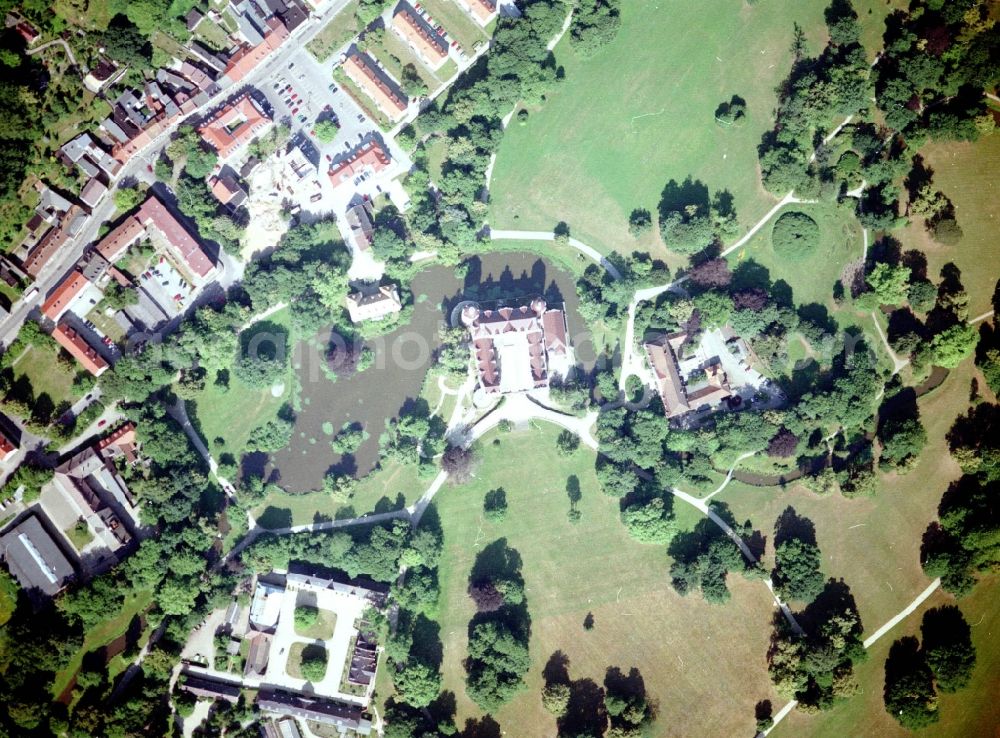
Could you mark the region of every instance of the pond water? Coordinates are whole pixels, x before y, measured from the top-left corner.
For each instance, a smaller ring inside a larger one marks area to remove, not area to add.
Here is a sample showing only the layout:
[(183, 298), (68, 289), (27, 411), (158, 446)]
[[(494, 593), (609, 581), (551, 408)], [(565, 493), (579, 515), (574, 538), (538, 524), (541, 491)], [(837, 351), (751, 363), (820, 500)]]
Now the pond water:
[[(323, 371), (326, 347), (330, 344), (331, 331), (321, 332), (313, 343), (301, 342), (293, 354), (302, 388), (301, 403), (290, 445), (271, 457), (271, 478), (289, 492), (319, 489), (326, 473), (332, 469), (364, 476), (378, 463), (378, 439), (388, 419), (396, 417), (406, 402), (418, 397), (434, 351), (439, 345), (438, 330), (456, 304), (467, 299), (486, 301), (544, 295), (550, 303), (565, 302), (570, 340), (576, 351), (577, 363), (589, 371), (596, 359), (588, 328), (579, 316), (574, 276), (535, 254), (499, 252), (472, 258), (466, 277), (458, 279), (453, 268), (434, 266), (419, 272), (410, 285), (415, 303), (411, 321), (389, 334), (365, 343), (375, 352), (375, 364), (363, 372), (331, 381)], [(355, 454), (342, 456), (331, 450), (329, 429), (336, 433), (346, 423), (359, 423), (370, 435)]]

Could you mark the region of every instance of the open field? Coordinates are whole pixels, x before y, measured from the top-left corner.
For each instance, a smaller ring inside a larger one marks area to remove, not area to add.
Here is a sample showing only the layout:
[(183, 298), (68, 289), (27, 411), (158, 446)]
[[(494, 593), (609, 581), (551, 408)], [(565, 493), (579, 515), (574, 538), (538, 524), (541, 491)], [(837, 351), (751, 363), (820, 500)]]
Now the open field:
[[(441, 567), (441, 631), (444, 644), (444, 688), (458, 695), (458, 724), (480, 713), (465, 695), (463, 670), (468, 624), (475, 608), (466, 592), (469, 574), (478, 550), (502, 537), (521, 554), (532, 630), (530, 647), (533, 661), (525, 690), (494, 715), (507, 736), (554, 735), (554, 720), (541, 706), (542, 668), (556, 650), (568, 655), (570, 677), (602, 683), (608, 667), (639, 668), (649, 694), (659, 702), (660, 717), (653, 727), (654, 735), (740, 735), (752, 732), (754, 703), (763, 698), (778, 702), (767, 678), (765, 658), (773, 605), (763, 585), (730, 576), (733, 599), (725, 606), (711, 606), (697, 596), (682, 598), (668, 585), (669, 560), (662, 547), (633, 543), (618, 519), (618, 502), (601, 494), (593, 472), (593, 455), (584, 449), (568, 459), (553, 454), (557, 429), (545, 425), (525, 433), (491, 434), (484, 441), (481, 464), (471, 484), (443, 488), (436, 499), (444, 528), (445, 546)], [(502, 523), (487, 522), (481, 513), (484, 493), (500, 486), (507, 492), (508, 514)], [(580, 523), (568, 523), (567, 478), (576, 474), (582, 491)], [(681, 525), (691, 526), (700, 515), (691, 508), (677, 508)], [(588, 611), (594, 614), (595, 628), (586, 632), (581, 625)]]
[[(832, 313), (837, 308), (832, 298), (834, 284), (841, 276), (843, 268), (847, 263), (862, 259), (863, 243), (862, 229), (850, 208), (851, 200), (845, 209), (833, 203), (801, 204), (790, 205), (778, 212), (745, 246), (730, 254), (728, 258), (732, 269), (742, 262), (750, 259), (768, 268), (772, 280), (784, 279), (791, 287), (793, 300), (798, 304), (818, 303), (827, 307)], [(772, 245), (772, 231), (774, 223), (786, 212), (803, 212), (817, 222), (820, 228), (820, 243), (811, 253), (790, 265), (787, 260), (776, 254)]]
[[(121, 610), (110, 617), (86, 633), (82, 647), (70, 660), (66, 668), (56, 674), (52, 685), (51, 694), (57, 699), (73, 680), (82, 663), (85, 654), (102, 648), (126, 634), (134, 635), (138, 637), (139, 633), (129, 634), (133, 627), (133, 623), (150, 604), (152, 599), (152, 591), (144, 591), (128, 595)], [(113, 669), (115, 658), (109, 661), (108, 671), (109, 679), (114, 679), (118, 672)], [(118, 665), (124, 669), (124, 664), (118, 658)]]
[(15, 360), (13, 367), (15, 383), (23, 377), (30, 382), (35, 399), (46, 394), (56, 406), (62, 401), (72, 401), (77, 395), (73, 388), (74, 372), (61, 362), (56, 361), (56, 352), (37, 347), (29, 347), (23, 355)]
[[(294, 379), (291, 368), (283, 392), (278, 398), (273, 396), (270, 388), (260, 389), (249, 388), (231, 373), (228, 390), (216, 385), (214, 376), (207, 377), (204, 389), (193, 400), (188, 402), (188, 411), (192, 422), (199, 430), (204, 441), (211, 451), (217, 455), (214, 445), (215, 438), (223, 438), (225, 451), (238, 456), (244, 451), (251, 431), (258, 426), (274, 418), (282, 405), (290, 401)], [(283, 309), (269, 317), (268, 322), (289, 328), (289, 310)]]
[[(789, 71), (793, 21), (801, 24), (815, 48), (826, 2), (815, 1), (785, 5), (761, 3), (751, 7), (739, 0), (717, 0), (703, 5), (670, 1), (668, 6), (632, 3), (622, 6), (622, 28), (614, 41), (588, 61), (575, 56), (565, 36), (556, 49), (557, 64), (565, 67), (566, 77), (540, 110), (533, 111), (526, 126), (509, 126), (499, 150), (491, 190), (491, 225), (506, 228), (544, 229), (566, 220), (575, 236), (602, 251), (644, 249), (663, 254), (658, 236), (649, 235), (638, 243), (627, 232), (627, 217), (633, 208), (644, 207), (655, 213), (663, 187), (671, 177), (679, 181), (690, 175), (705, 182), (712, 192), (727, 188), (733, 195), (741, 226), (753, 224), (775, 201), (760, 185), (756, 148), (762, 133), (773, 125), (774, 89)], [(716, 107), (736, 93), (747, 100), (748, 120), (743, 126), (724, 130), (713, 121)], [(676, 33), (679, 28), (699, 28), (699, 33)]]
[(793, 736), (831, 736), (846, 735), (876, 738), (913, 736), (913, 732), (904, 729), (885, 711), (882, 693), (884, 682), (884, 664), (892, 644), (898, 638), (909, 635), (919, 638), (923, 612), (947, 604), (957, 604), (972, 627), (972, 638), (977, 651), (977, 662), (970, 684), (955, 694), (939, 695), (940, 722), (917, 734), (946, 738), (963, 738), (994, 735), (1000, 720), (1000, 702), (995, 698), (1000, 691), (1000, 654), (996, 634), (1000, 626), (1000, 608), (995, 607), (1000, 580), (995, 575), (983, 581), (970, 596), (957, 600), (938, 590), (914, 613), (870, 649), (868, 661), (855, 670), (862, 688), (860, 693), (826, 713), (810, 716), (798, 711), (792, 713), (771, 735), (775, 738), (787, 738)]
[(961, 279), (969, 295), (970, 316), (975, 316), (993, 308), (990, 302), (997, 280), (997, 264), (1000, 257), (1000, 243), (996, 236), (997, 203), (1000, 192), (994, 176), (1000, 164), (1000, 132), (995, 132), (973, 143), (938, 143), (925, 146), (921, 151), (927, 165), (934, 171), (934, 187), (944, 192), (953, 202), (959, 224), (965, 235), (956, 246), (944, 246), (936, 242), (927, 234), (922, 221), (914, 223), (898, 234), (904, 249), (919, 248), (926, 253), (928, 261), (928, 275), (936, 281), (943, 265), (949, 262), (956, 264), (962, 272)]
[(324, 61), (360, 30), (356, 15), (359, 0), (352, 0), (328, 22), (321, 32), (314, 37), (306, 46), (307, 50), (319, 61)]

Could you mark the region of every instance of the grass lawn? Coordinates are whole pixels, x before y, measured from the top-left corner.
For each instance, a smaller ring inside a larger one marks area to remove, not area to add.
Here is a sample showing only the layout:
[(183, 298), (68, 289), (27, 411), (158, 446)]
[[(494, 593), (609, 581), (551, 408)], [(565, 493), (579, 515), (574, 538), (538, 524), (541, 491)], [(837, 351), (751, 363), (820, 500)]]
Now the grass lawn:
[(875, 498), (850, 500), (837, 495), (821, 497), (793, 483), (785, 490), (731, 484), (714, 499), (726, 502), (739, 522), (749, 518), (768, 540), (770, 553), (775, 521), (786, 507), (792, 506), (798, 514), (813, 521), (826, 575), (844, 579), (855, 596), (866, 635), (870, 634), (901, 610), (931, 582), (920, 568), (919, 553), (922, 537), (930, 521), (936, 518), (938, 502), (949, 483), (961, 474), (947, 451), (945, 436), (956, 416), (968, 407), (968, 390), (972, 372), (971, 362), (966, 362), (951, 373), (942, 386), (919, 400), (922, 421), (928, 433), (928, 443), (916, 467), (906, 475), (882, 475), (880, 489)]
[[(837, 308), (832, 298), (834, 284), (841, 276), (843, 268), (847, 263), (861, 259), (863, 252), (862, 228), (855, 218), (853, 210), (839, 207), (834, 203), (792, 205), (779, 211), (745, 246), (729, 255), (730, 266), (734, 269), (744, 260), (752, 260), (768, 268), (772, 280), (784, 279), (791, 287), (796, 304), (818, 303), (827, 307), (831, 313)], [(803, 212), (817, 222), (820, 228), (820, 243), (812, 252), (793, 262), (775, 253), (772, 243), (772, 226), (784, 212)]]
[(196, 32), (196, 36), (200, 38), (206, 45), (213, 49), (220, 50), (225, 50), (231, 43), (227, 31), (218, 24), (208, 19), (204, 19), (199, 25)]
[(380, 44), (370, 44), (369, 50), (395, 79), (401, 83), (403, 75), (402, 70), (405, 65), (412, 64), (431, 93), (440, 86), (441, 82), (437, 76), (425, 66), (418, 56), (392, 31), (387, 30)]
[(296, 642), (291, 645), (288, 659), (286, 663), (286, 671), (290, 677), (301, 679), (306, 679), (307, 677), (303, 675), (302, 669), (303, 655), (308, 653), (322, 651), (328, 658), (329, 654), (323, 646), (316, 644)]
[(917, 248), (925, 252), (928, 260), (928, 275), (937, 282), (942, 265), (952, 262), (960, 268), (962, 281), (970, 297), (969, 308), (971, 318), (993, 308), (990, 302), (997, 280), (996, 262), (1000, 256), (1000, 243), (996, 236), (996, 205), (1000, 192), (994, 175), (1000, 165), (1000, 133), (995, 132), (972, 143), (950, 143), (930, 144), (921, 149), (926, 165), (934, 171), (934, 187), (944, 192), (954, 203), (958, 222), (964, 233), (962, 240), (955, 246), (943, 246), (928, 236), (922, 221), (913, 223), (896, 236), (902, 240), (904, 249)]
[(13, 366), (15, 381), (25, 377), (31, 384), (36, 399), (45, 393), (57, 405), (63, 401), (73, 401), (78, 395), (73, 388), (75, 373), (60, 362), (55, 361), (56, 354), (39, 347), (29, 347)]
[(125, 331), (113, 318), (105, 314), (103, 310), (96, 307), (86, 315), (86, 319), (91, 321), (101, 333), (109, 337), (116, 343), (125, 339)]
[[(289, 368), (284, 391), (279, 397), (273, 397), (271, 388), (257, 389), (248, 387), (231, 373), (228, 390), (215, 385), (215, 376), (208, 377), (204, 388), (188, 405), (188, 411), (192, 421), (199, 430), (206, 444), (214, 455), (218, 453), (213, 444), (216, 438), (222, 438), (225, 444), (224, 451), (238, 456), (244, 451), (251, 431), (258, 426), (274, 418), (281, 406), (290, 400), (295, 383), (294, 370)], [(283, 326), (290, 331), (290, 314), (287, 308), (277, 312), (268, 318), (268, 322)]]
[(320, 33), (315, 36), (307, 45), (308, 51), (319, 61), (324, 61), (328, 58), (344, 44), (358, 33), (359, 29), (356, 13), (359, 4), (358, 0), (352, 0), (345, 7), (330, 20)]
[[(555, 50), (557, 65), (565, 67), (565, 80), (531, 116), (526, 126), (510, 126), (501, 144), (493, 176), (490, 223), (499, 228), (548, 229), (561, 220), (569, 223), (574, 235), (601, 251), (646, 249), (661, 255), (664, 249), (653, 233), (638, 242), (627, 233), (627, 218), (632, 209), (643, 207), (655, 212), (666, 181), (691, 176), (704, 182), (711, 191), (730, 190), (743, 229), (758, 220), (776, 200), (761, 187), (756, 148), (764, 131), (772, 128), (777, 86), (790, 72), (793, 22), (803, 27), (811, 51), (817, 51), (827, 36), (822, 13), (828, 2), (821, 0), (793, 3), (746, 3), (741, 0), (713, 0), (704, 4), (669, 0), (662, 3), (629, 3), (622, 5), (622, 27), (615, 40), (590, 59), (577, 58), (565, 36)], [(724, 129), (714, 123), (714, 110), (736, 93), (747, 101), (749, 120), (741, 127)], [(855, 3), (863, 23), (879, 29), (888, 5), (872, 2)]]
[(68, 686), (80, 668), (84, 655), (89, 652), (103, 647), (126, 633), (133, 618), (140, 614), (152, 603), (152, 591), (142, 591), (128, 595), (121, 610), (93, 628), (85, 634), (83, 646), (70, 660), (66, 668), (57, 673), (54, 679), (51, 692), (54, 698), (58, 698)]
[(326, 609), (313, 607), (317, 614), (317, 618), (315, 623), (309, 626), (303, 627), (299, 627), (298, 623), (295, 624), (295, 631), (297, 635), (314, 640), (328, 640), (332, 638), (337, 618), (336, 614)]
[(273, 492), (253, 511), (260, 525), (271, 528), (303, 524), (401, 508), (417, 500), (433, 480), (419, 477), (416, 466), (400, 464), (394, 461), (384, 461), (382, 467), (360, 481), (350, 502), (342, 503), (323, 491), (301, 493)]
[(6, 624), (10, 619), (16, 609), (19, 587), (15, 580), (4, 571), (0, 575), (0, 626)]
[[(490, 435), (484, 441), (482, 462), (471, 484), (444, 487), (436, 498), (444, 530), (445, 546), (440, 569), (442, 592), (440, 623), (444, 647), (444, 689), (456, 693), (459, 725), (481, 713), (465, 694), (463, 661), (467, 645), (467, 628), (475, 607), (466, 593), (469, 573), (479, 550), (502, 537), (521, 554), (531, 623), (531, 666), (525, 689), (494, 715), (507, 736), (555, 735), (555, 721), (541, 706), (542, 668), (556, 650), (566, 653), (573, 679), (589, 678), (601, 685), (608, 667), (639, 668), (649, 694), (659, 702), (659, 718), (651, 730), (653, 735), (741, 735), (752, 731), (754, 703), (763, 698), (778, 702), (767, 678), (765, 660), (773, 608), (763, 585), (731, 576), (732, 601), (726, 606), (711, 606), (697, 596), (681, 598), (668, 583), (669, 560), (662, 547), (633, 543), (618, 518), (618, 502), (600, 493), (593, 472), (593, 454), (582, 449), (569, 459), (545, 452), (554, 446), (558, 429), (545, 425), (530, 432)], [(503, 523), (486, 522), (482, 509), (484, 493), (499, 486), (505, 489), (509, 510)], [(580, 483), (582, 520), (574, 526), (568, 520), (567, 478), (576, 474)], [(691, 526), (700, 515), (692, 508), (677, 508), (680, 523)], [(588, 632), (581, 626), (588, 612), (594, 613), (595, 628)]]
[(949, 604), (957, 604), (972, 627), (972, 637), (977, 653), (977, 663), (969, 685), (957, 693), (939, 696), (940, 722), (916, 734), (945, 738), (962, 738), (993, 735), (1000, 724), (1000, 702), (995, 698), (1000, 691), (1000, 646), (995, 635), (1000, 626), (1000, 609), (995, 606), (1000, 591), (1000, 579), (995, 575), (983, 581), (970, 596), (957, 600), (939, 591), (869, 650), (869, 659), (855, 670), (862, 687), (861, 692), (828, 712), (812, 716), (795, 711), (771, 734), (775, 738), (788, 738), (792, 736), (868, 736), (875, 738), (913, 736), (913, 732), (903, 729), (885, 710), (883, 698), (885, 660), (894, 641), (904, 636), (920, 637), (920, 627), (923, 615), (927, 610)]
[(88, 525), (82, 520), (67, 528), (64, 532), (72, 544), (78, 551), (81, 550), (93, 540), (93, 535), (90, 531)]
[(454, 0), (423, 0), (422, 6), (438, 24), (443, 25), (450, 37), (458, 42), (465, 52), (470, 55), (474, 52), (474, 48), (477, 43), (488, 40), (489, 36)]

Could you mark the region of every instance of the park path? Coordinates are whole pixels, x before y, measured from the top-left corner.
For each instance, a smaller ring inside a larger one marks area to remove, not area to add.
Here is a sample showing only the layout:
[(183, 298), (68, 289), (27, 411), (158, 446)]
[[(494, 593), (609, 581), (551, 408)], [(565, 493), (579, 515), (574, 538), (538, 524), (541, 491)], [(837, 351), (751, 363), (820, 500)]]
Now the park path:
[(893, 375), (897, 374), (903, 368), (909, 364), (909, 359), (900, 359), (890, 345), (878, 319), (876, 312), (873, 310), (871, 313), (871, 317), (876, 328), (878, 334), (889, 356), (893, 362)]
[(995, 311), (989, 310), (969, 320), (969, 324), (972, 325), (985, 320), (993, 316)]
[[(532, 240), (555, 241), (555, 234), (551, 231), (535, 231), (529, 230), (491, 229), (489, 235), (494, 240)], [(569, 245), (589, 258), (602, 267), (618, 281), (622, 278), (620, 271), (594, 248), (571, 236), (568, 238)]]
[(75, 67), (80, 67), (71, 48), (65, 40), (61, 39), (56, 39), (47, 42), (35, 48), (24, 52), (28, 56), (32, 56), (41, 52), (46, 49), (56, 45), (62, 46), (71, 64)]
[[(863, 647), (867, 650), (900, 622), (911, 614), (940, 587), (940, 579), (936, 579), (910, 603), (877, 630), (869, 637), (863, 641)], [(798, 704), (796, 700), (792, 700), (773, 716), (773, 722), (771, 727), (760, 734), (765, 736), (769, 735), (774, 729)]]

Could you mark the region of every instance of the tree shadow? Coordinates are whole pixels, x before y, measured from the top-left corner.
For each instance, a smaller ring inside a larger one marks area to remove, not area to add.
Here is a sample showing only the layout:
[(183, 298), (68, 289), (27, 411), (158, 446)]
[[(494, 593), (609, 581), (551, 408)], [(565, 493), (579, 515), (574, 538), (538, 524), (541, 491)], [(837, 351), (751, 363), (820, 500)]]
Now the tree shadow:
[(798, 514), (792, 506), (788, 506), (776, 520), (775, 528), (774, 543), (776, 547), (789, 540), (795, 538), (814, 546), (817, 544), (815, 532), (815, 526), (811, 520)]
[(502, 738), (503, 733), (499, 724), (492, 716), (487, 715), (479, 719), (467, 718), (464, 728), (460, 734), (461, 738)]
[(669, 180), (661, 193), (658, 209), (661, 219), (673, 212), (683, 212), (687, 207), (692, 205), (696, 206), (699, 212), (707, 213), (710, 206), (710, 197), (707, 185), (689, 176), (681, 183), (673, 179)]
[(291, 510), (286, 508), (281, 508), (269, 505), (257, 518), (257, 522), (262, 528), (271, 530), (291, 527), (293, 518)]
[(510, 548), (506, 538), (500, 538), (482, 549), (477, 556), (470, 573), (470, 583), (498, 579), (521, 579), (522, 558), (516, 549)]
[(568, 669), (570, 661), (568, 656), (562, 650), (557, 650), (551, 654), (543, 670), (542, 675), (546, 684), (570, 684), (571, 681)]
[(565, 714), (558, 720), (559, 734), (567, 736), (599, 736), (604, 735), (608, 722), (604, 701), (604, 690), (590, 678), (570, 682), (570, 695)]

